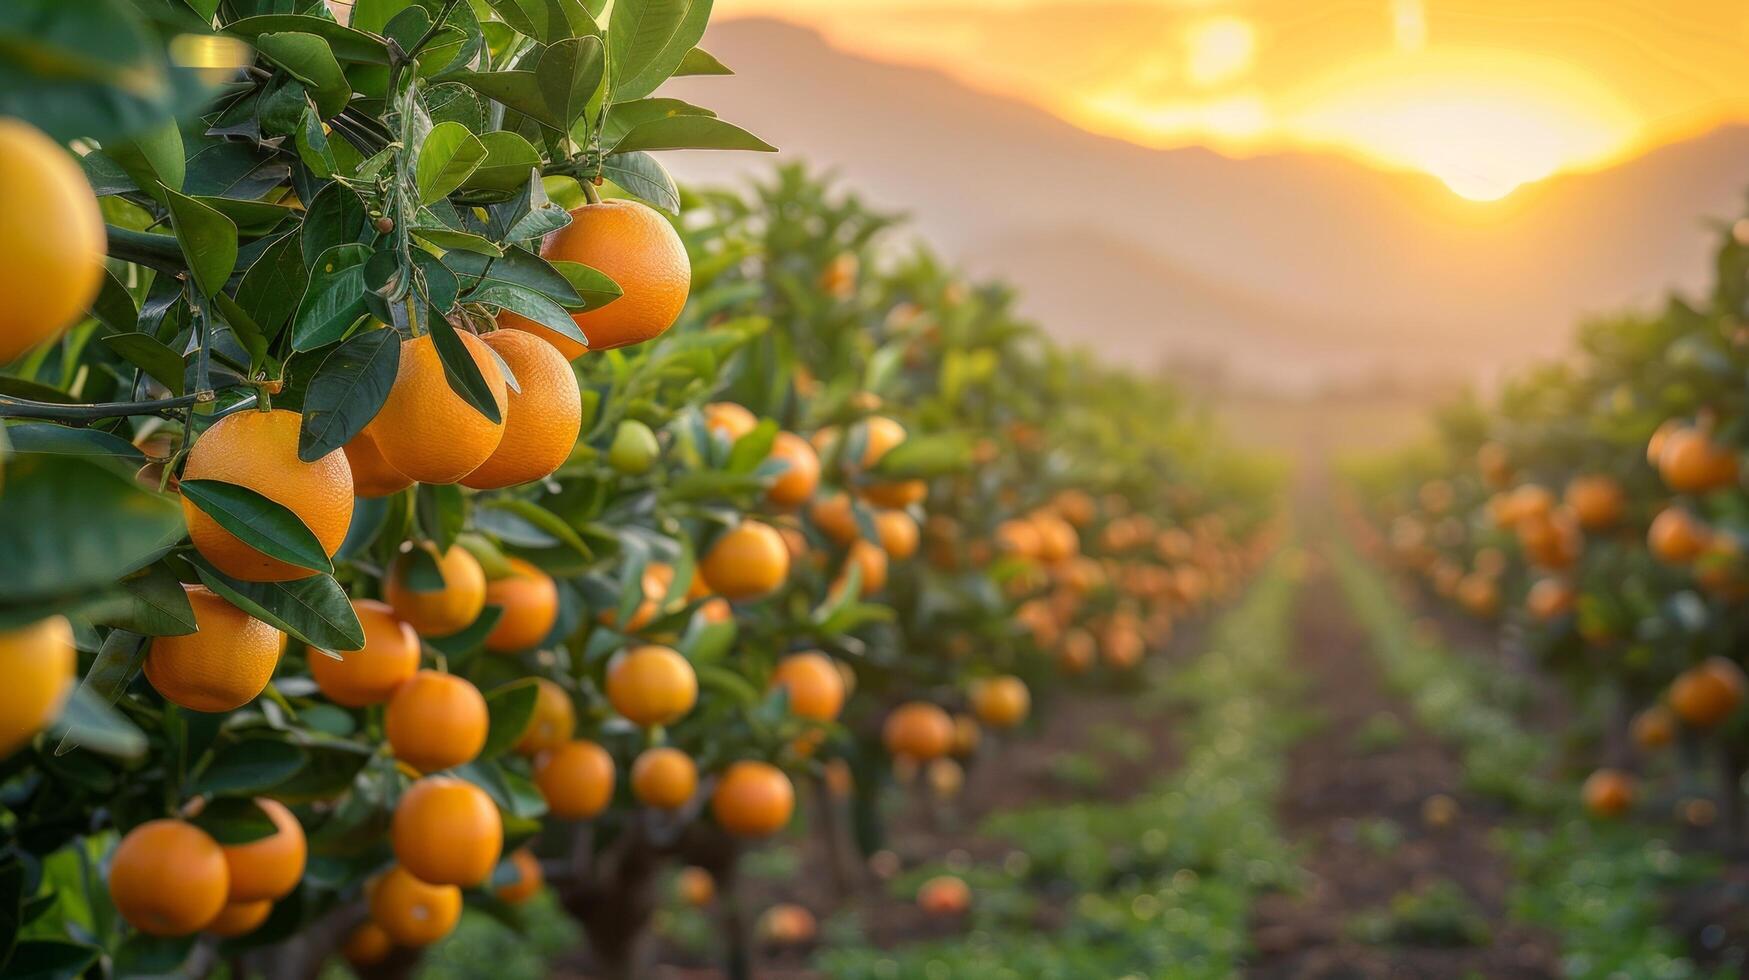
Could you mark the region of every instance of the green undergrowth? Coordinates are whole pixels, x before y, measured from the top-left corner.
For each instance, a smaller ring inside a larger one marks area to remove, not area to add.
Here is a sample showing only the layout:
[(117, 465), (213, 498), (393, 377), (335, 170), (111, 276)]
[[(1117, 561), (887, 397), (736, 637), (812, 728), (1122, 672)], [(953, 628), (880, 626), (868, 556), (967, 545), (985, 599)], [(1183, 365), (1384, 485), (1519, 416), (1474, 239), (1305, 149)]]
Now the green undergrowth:
[(1524, 682), (1481, 657), (1465, 657), (1415, 628), (1413, 615), (1392, 592), (1384, 575), (1345, 547), (1332, 548), (1333, 565), (1349, 603), (1372, 640), (1371, 646), (1391, 686), (1409, 701), (1419, 723), (1459, 751), (1469, 789), (1508, 803), (1514, 814), (1493, 838), (1514, 878), (1508, 910), (1515, 919), (1553, 933), (1561, 949), (1562, 975), (1573, 980), (1682, 980), (1710, 976), (1686, 957), (1683, 944), (1662, 922), (1671, 888), (1710, 873), (1707, 859), (1681, 854), (1645, 825), (1594, 821), (1583, 812), (1576, 780), (1554, 771), (1550, 737), (1527, 730), (1505, 705), (1525, 704)]
[[(1241, 604), (1223, 617), (1212, 630), (1209, 650), (1191, 665), (1154, 679), (1171, 691), (1170, 699), (1137, 699), (1183, 716), (1174, 736), (1183, 762), (1126, 803), (1042, 804), (998, 812), (983, 822), (982, 833), (1013, 843), (1017, 852), (998, 864), (961, 869), (974, 894), (968, 930), (943, 940), (920, 942), (891, 950), (862, 947), (828, 950), (816, 960), (820, 971), (837, 978), (1083, 978), (1087, 977), (1222, 978), (1237, 975), (1247, 952), (1247, 919), (1253, 899), (1261, 891), (1297, 887), (1300, 873), (1292, 849), (1275, 823), (1276, 798), (1284, 775), (1286, 749), (1304, 729), (1305, 719), (1294, 708), (1300, 686), (1288, 668), (1289, 620), (1301, 562), (1288, 556), (1275, 562)], [(948, 868), (931, 865), (893, 881), (895, 896), (908, 900), (919, 882)]]

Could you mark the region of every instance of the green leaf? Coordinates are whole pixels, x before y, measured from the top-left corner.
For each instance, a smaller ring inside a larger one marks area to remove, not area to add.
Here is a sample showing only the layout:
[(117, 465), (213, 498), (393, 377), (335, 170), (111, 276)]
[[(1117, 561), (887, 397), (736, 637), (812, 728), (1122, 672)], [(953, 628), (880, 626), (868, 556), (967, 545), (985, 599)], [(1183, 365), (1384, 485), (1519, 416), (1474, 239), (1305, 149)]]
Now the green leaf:
[(93, 618), (97, 623), (138, 634), (153, 636), (189, 635), (197, 631), (198, 625), (182, 584), (163, 562), (155, 562), (139, 572), (122, 579), (119, 584), (125, 595), (125, 601), (115, 610)]
[(623, 294), (622, 288), (605, 274), (581, 263), (561, 260), (549, 263), (570, 283), (572, 288), (583, 301), (579, 309), (594, 309), (605, 305)]
[(421, 205), (441, 200), (462, 185), (485, 160), (487, 153), (484, 144), (461, 123), (445, 122), (434, 126), (423, 143), (417, 159), (415, 179)]
[(121, 437), (99, 429), (68, 426), (44, 422), (34, 422), (14, 425), (3, 429), (4, 437), (10, 440), (13, 452), (19, 453), (116, 458), (136, 466), (146, 463), (146, 456), (140, 449)]
[(310, 273), (309, 281), (292, 321), (293, 350), (308, 351), (338, 341), (350, 326), (367, 313), (365, 302), (366, 287), (364, 266), (372, 254), (368, 247), (360, 244), (340, 244), (323, 251)]
[(301, 32), (261, 33), (255, 41), (256, 46), (264, 56), (277, 64), (306, 86), (319, 114), (324, 118), (332, 117), (345, 108), (352, 93), (351, 86), (329, 42), (316, 34)]
[(549, 45), (542, 53), (535, 70), (536, 79), (546, 104), (549, 119), (558, 124), (558, 128), (567, 132), (583, 114), (602, 81), (604, 69), (603, 48), (598, 37), (567, 38)]
[(103, 154), (120, 166), (138, 187), (160, 201), (165, 200), (157, 188), (161, 185), (179, 193), (184, 187), (187, 163), (182, 135), (174, 119), (165, 120), (124, 140), (113, 140), (103, 146)]
[(511, 498), (494, 497), (484, 500), (485, 508), (500, 510), (516, 515), (574, 550), (585, 559), (593, 557), (592, 551), (574, 529), (560, 517), (530, 501)]
[(678, 214), (680, 210), (679, 191), (673, 179), (655, 157), (643, 152), (623, 152), (607, 156), (603, 161), (603, 176), (630, 194), (670, 214)]
[(489, 72), (459, 72), (449, 79), (469, 87), (483, 95), (552, 129), (558, 130), (564, 128), (551, 110), (535, 71), (526, 70), (505, 70)]
[(569, 279), (544, 258), (524, 247), (511, 246), (502, 257), (494, 259), (467, 253), (456, 253), (445, 257), (445, 264), (459, 277), (467, 277), (472, 280), (465, 285), (470, 289), (488, 282), (504, 282), (529, 288), (566, 306), (581, 305), (582, 299)]
[(244, 18), (226, 26), (225, 32), (246, 38), (254, 38), (269, 33), (292, 32), (314, 34), (327, 42), (332, 56), (340, 60), (361, 63), (387, 65), (390, 61), (388, 50), (383, 40), (361, 31), (344, 26), (326, 18), (306, 15), (284, 14), (271, 14)]
[(467, 300), (513, 311), (586, 346), (588, 341), (567, 310), (551, 299), (528, 287), (503, 281), (488, 280), (467, 295)]
[(309, 275), (301, 256), (301, 230), (282, 237), (269, 246), (244, 274), (235, 294), (235, 301), (260, 327), (263, 337), (270, 341), (277, 337), (296, 311), (307, 286)]
[(298, 772), (273, 787), (272, 797), (288, 804), (295, 804), (332, 799), (349, 788), (373, 755), (371, 747), (348, 741), (324, 741), (303, 746), (306, 762)]
[[(147, 650), (145, 636), (123, 629), (114, 629), (106, 636), (90, 668), (80, 682), (71, 704), (86, 706), (76, 711), (70, 706), (61, 726), (64, 731), (55, 752), (55, 756), (62, 756), (94, 738), (100, 740), (117, 730), (116, 722), (122, 719), (112, 708), (141, 669)], [(144, 739), (140, 736), (136, 750), (144, 750)], [(126, 729), (139, 734), (130, 723), (122, 722)], [(192, 621), (193, 615), (190, 607), (187, 618)], [(122, 742), (128, 742), (126, 735), (121, 735)]]
[(397, 373), (402, 339), (394, 329), (379, 329), (360, 332), (328, 354), (312, 378), (304, 399), (298, 457), (309, 463), (350, 442), (376, 415), (391, 389)]
[(602, 128), (601, 141), (607, 152), (629, 132), (640, 124), (652, 121), (679, 116), (694, 116), (715, 117), (713, 111), (673, 98), (646, 98), (612, 104)]
[(248, 487), (207, 479), (183, 480), (180, 487), (183, 497), (216, 521), (223, 528), (263, 554), (318, 573), (330, 573), (333, 566), (319, 539), (292, 510)]
[(100, 342), (162, 385), (173, 395), (181, 395), (184, 390), (185, 360), (182, 356), (149, 334), (137, 332), (110, 334), (99, 338)]
[(486, 636), (494, 629), (505, 612), (502, 606), (488, 604), (474, 622), (457, 633), (438, 638), (425, 638), (424, 642), (450, 659), (452, 664), (457, 664), (482, 649)]
[(476, 760), (452, 770), (455, 775), (475, 784), (485, 791), (504, 812), (513, 816), (531, 819), (543, 815), (546, 810), (544, 799), (531, 780), (503, 767), (497, 763), (485, 760)]
[(641, 98), (653, 91), (676, 71), (703, 35), (712, 7), (711, 0), (616, 0), (610, 15), (608, 34), (611, 47), (610, 60), (614, 67), (614, 98), (618, 100)]
[(471, 252), (495, 257), (503, 254), (502, 248), (482, 236), (445, 227), (439, 224), (416, 224), (412, 232), (415, 238), (443, 251), (456, 250)]
[(273, 836), (278, 830), (270, 817), (249, 797), (221, 797), (210, 800), (190, 822), (205, 831), (222, 845), (228, 846), (248, 843)]
[(594, 34), (600, 32), (587, 12), (573, 0), (486, 0), (487, 4), (514, 30), (541, 43), (546, 44), (581, 34)]
[(674, 115), (646, 121), (635, 126), (614, 145), (614, 152), (698, 149), (744, 150), (774, 152), (776, 148), (744, 130), (713, 116), (697, 115)]
[(72, 745), (105, 755), (128, 760), (137, 759), (145, 753), (147, 741), (143, 733), (109, 703), (83, 685), (75, 690), (60, 718), (49, 730), (51, 737), (58, 735), (65, 741), (70, 739)]
[(6, 556), (6, 573), (0, 576), (0, 603), (46, 599), (104, 587), (141, 566), (177, 542), (186, 532), (180, 507), (174, 499), (139, 487), (128, 473), (91, 458), (20, 453), (6, 463), (4, 484), (0, 484), (0, 555)]
[(186, 795), (251, 796), (269, 790), (293, 776), (305, 765), (305, 753), (297, 746), (287, 742), (263, 738), (248, 738), (221, 749), (195, 779)]
[(494, 424), (502, 421), (502, 415), (493, 393), (474, 359), (450, 322), (443, 316), (433, 313), (428, 316), (430, 333), (450, 387), (461, 399)]
[(442, 552), (446, 554), (465, 524), (466, 512), (461, 488), (453, 484), (444, 485), (418, 484), (417, 489), (417, 514), (420, 530)]
[(525, 732), (534, 712), (539, 690), (537, 678), (526, 677), (497, 687), (485, 696), (489, 712), (489, 728), (486, 742), (479, 755), (483, 759), (495, 758), (511, 750)]
[(972, 448), (967, 438), (949, 432), (910, 437), (881, 457), (872, 472), (881, 476), (904, 478), (924, 478), (966, 471), (971, 465)]
[[(719, 693), (746, 707), (757, 705), (763, 696), (737, 671), (707, 663), (694, 665), (701, 690)], [(716, 624), (723, 627), (730, 624)]]
[(507, 131), (492, 131), (478, 137), (486, 150), (485, 159), (462, 184), (463, 189), (510, 193), (523, 186), (530, 178), (531, 171), (541, 165), (541, 154), (523, 136)]
[(181, 193), (166, 188), (173, 232), (201, 295), (210, 296), (222, 290), (235, 267), (238, 254), (237, 228), (231, 219), (209, 206)]
[(711, 75), (731, 75), (735, 73), (716, 58), (697, 46), (687, 52), (674, 72), (672, 77)]
[(236, 226), (241, 237), (258, 238), (269, 234), (286, 219), (296, 214), (296, 210), (290, 207), (263, 201), (245, 200), (214, 196), (196, 195), (195, 199), (231, 219)]
[(204, 584), (249, 614), (313, 646), (331, 650), (355, 650), (363, 648), (364, 632), (347, 595), (331, 575), (316, 575), (289, 582), (265, 583), (244, 582), (225, 575), (197, 554), (188, 557)]
[(4, 964), (8, 977), (18, 980), (72, 980), (85, 974), (97, 961), (103, 950), (97, 947), (53, 940), (23, 939), (13, 948), (11, 959)]

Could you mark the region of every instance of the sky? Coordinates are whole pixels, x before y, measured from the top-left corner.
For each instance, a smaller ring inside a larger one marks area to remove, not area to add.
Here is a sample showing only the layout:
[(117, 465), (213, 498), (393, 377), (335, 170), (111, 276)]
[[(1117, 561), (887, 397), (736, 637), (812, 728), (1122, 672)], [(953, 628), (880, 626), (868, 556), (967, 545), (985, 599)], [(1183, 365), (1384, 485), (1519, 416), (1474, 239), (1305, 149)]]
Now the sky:
[(933, 67), (975, 87), (1028, 101), (1090, 131), (1162, 148), (1200, 145), (1234, 156), (1307, 149), (1340, 152), (1379, 167), (1426, 171), (1460, 198), (1487, 202), (1556, 173), (1595, 169), (1749, 115), (1749, 0), (930, 0), (715, 0), (718, 16), (766, 15), (813, 27), (839, 47), (882, 60)]

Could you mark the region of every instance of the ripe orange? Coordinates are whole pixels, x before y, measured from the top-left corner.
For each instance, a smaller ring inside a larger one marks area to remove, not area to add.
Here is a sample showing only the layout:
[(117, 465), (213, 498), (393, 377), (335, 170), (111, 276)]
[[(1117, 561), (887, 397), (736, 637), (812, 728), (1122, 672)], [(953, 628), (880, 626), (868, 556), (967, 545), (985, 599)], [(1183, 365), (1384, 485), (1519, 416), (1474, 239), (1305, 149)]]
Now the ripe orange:
[[(640, 582), (643, 598), (624, 627), (623, 632), (638, 632), (665, 611), (662, 606), (673, 577), (673, 568), (665, 563), (652, 561), (646, 564)], [(599, 622), (612, 628), (618, 628), (618, 609), (609, 608), (601, 611), (597, 617)], [(695, 582), (700, 580), (695, 575)]]
[(697, 678), (692, 666), (685, 658), (671, 648), (655, 645), (646, 645), (623, 652), (609, 662), (605, 682), (605, 692), (614, 709), (624, 718), (643, 726), (666, 725), (690, 712), (697, 700)]
[(484, 641), (487, 650), (500, 653), (513, 653), (536, 646), (544, 640), (557, 621), (559, 606), (557, 585), (549, 574), (526, 560), (512, 557), (508, 559), (511, 575), (487, 583), (485, 595), (486, 604), (503, 606), (502, 616)]
[(672, 747), (656, 747), (644, 751), (634, 761), (631, 771), (631, 786), (635, 797), (645, 805), (664, 810), (676, 810), (692, 799), (698, 783), (697, 767), (692, 758), (680, 750)]
[(118, 913), (137, 930), (158, 937), (185, 936), (203, 929), (219, 915), (225, 904), (230, 880), (223, 850), (206, 832), (180, 819), (158, 819), (139, 825), (125, 835), (111, 856), (108, 891)]
[(920, 910), (931, 916), (953, 916), (962, 914), (969, 908), (971, 897), (970, 889), (961, 878), (950, 875), (942, 875), (930, 879), (921, 886), (917, 894), (917, 904)]
[(528, 725), (514, 749), (518, 752), (527, 755), (535, 755), (557, 747), (570, 739), (575, 729), (575, 708), (568, 694), (557, 684), (545, 678), (538, 678), (536, 705)]
[(1602, 818), (1615, 818), (1628, 811), (1634, 803), (1636, 795), (1635, 784), (1632, 776), (1619, 770), (1605, 768), (1594, 771), (1585, 781), (1582, 787), (1582, 797), (1585, 806), (1593, 815)]
[(572, 740), (539, 755), (534, 762), (534, 778), (552, 815), (560, 819), (577, 820), (592, 818), (606, 808), (614, 795), (615, 767), (611, 756), (601, 745), (585, 740)]
[(1076, 527), (1083, 527), (1091, 523), (1096, 515), (1096, 506), (1091, 496), (1080, 489), (1071, 488), (1059, 492), (1053, 500), (1053, 505), (1058, 515)]
[(538, 859), (527, 848), (516, 850), (511, 856), (511, 861), (518, 877), (512, 882), (499, 887), (494, 891), (499, 900), (515, 905), (528, 900), (538, 893), (544, 884), (544, 876)]
[(1005, 554), (1026, 558), (1040, 558), (1043, 545), (1042, 538), (1038, 527), (1032, 522), (1022, 519), (1010, 519), (999, 524), (994, 533), (994, 540), (999, 550)]
[(412, 627), (398, 618), (387, 604), (376, 600), (356, 599), (351, 602), (364, 631), (365, 643), (361, 649), (341, 652), (342, 661), (312, 650), (307, 658), (312, 675), (320, 690), (332, 702), (347, 707), (356, 708), (387, 701), (397, 688), (417, 672), (421, 654), (419, 639)]
[(767, 942), (776, 945), (798, 945), (812, 942), (817, 932), (816, 917), (807, 909), (799, 905), (788, 903), (782, 903), (771, 907), (761, 916), (757, 927), (758, 935)]
[(198, 631), (189, 635), (154, 637), (145, 660), (144, 673), (155, 690), (168, 700), (196, 712), (230, 712), (254, 699), (268, 685), (284, 645), (284, 635), (202, 586), (183, 585), (195, 617)]
[(1677, 720), (1670, 710), (1661, 705), (1652, 705), (1637, 713), (1632, 720), (1630, 731), (1635, 744), (1643, 750), (1654, 750), (1668, 746), (1675, 741)]
[(477, 489), (492, 489), (535, 481), (550, 475), (562, 465), (575, 447), (582, 423), (580, 391), (577, 379), (566, 359), (549, 344), (522, 330), (500, 330), (487, 334), (481, 341), (504, 359), (521, 390), (508, 390), (502, 439), (489, 458), (459, 481), (465, 486)]
[(979, 720), (990, 727), (1003, 729), (1015, 727), (1025, 720), (1030, 710), (1030, 694), (1024, 682), (1010, 674), (974, 681), (969, 692), (971, 705)]
[(463, 678), (431, 670), (421, 670), (397, 690), (389, 700), (384, 719), (385, 732), (395, 757), (422, 772), (432, 772), (461, 765), (474, 759), (484, 746), (489, 725), (488, 711), (484, 698), (473, 684)]
[(1057, 663), (1068, 674), (1081, 674), (1091, 668), (1098, 653), (1098, 642), (1092, 634), (1083, 629), (1073, 629), (1064, 633), (1056, 654)]
[(600, 308), (571, 315), (589, 342), (586, 346), (507, 310), (499, 316), (500, 325), (528, 331), (550, 342), (570, 361), (588, 350), (604, 350), (644, 342), (662, 334), (674, 323), (685, 305), (692, 274), (686, 248), (672, 225), (655, 210), (632, 200), (606, 200), (573, 210), (571, 223), (545, 237), (540, 254), (551, 261), (576, 261), (608, 275), (621, 289), (623, 294)]
[(954, 742), (954, 725), (947, 713), (935, 705), (920, 701), (911, 701), (897, 707), (890, 713), (883, 726), (883, 741), (890, 754), (925, 761), (945, 755), (951, 750)]
[(372, 919), (394, 944), (413, 947), (429, 945), (449, 934), (460, 917), (462, 902), (460, 889), (452, 885), (429, 884), (420, 880), (403, 867), (396, 866), (377, 880), (369, 892), (369, 906)]
[(429, 776), (416, 781), (400, 799), (393, 816), (391, 836), (395, 854), (401, 866), (425, 883), (471, 887), (487, 880), (498, 863), (503, 845), (503, 828), (499, 810), (487, 794), (472, 783), (453, 777)]
[(303, 874), (307, 855), (307, 843), (302, 825), (287, 807), (271, 798), (255, 798), (254, 803), (270, 818), (276, 831), (268, 837), (241, 844), (223, 846), (222, 851), (228, 870), (229, 886), (227, 901), (234, 903), (280, 899), (296, 888)]
[(953, 739), (950, 751), (953, 756), (964, 757), (973, 755), (981, 741), (981, 729), (976, 718), (969, 715), (960, 714), (953, 717)]
[[(182, 481), (211, 480), (243, 486), (288, 508), (307, 526), (330, 557), (338, 550), (350, 526), (354, 502), (352, 475), (346, 455), (337, 449), (308, 464), (297, 457), (301, 414), (279, 409), (268, 411), (242, 410), (223, 417), (194, 441), (181, 476)], [(249, 581), (289, 581), (308, 577), (316, 573), (262, 553), (226, 530), (185, 496), (182, 502), (191, 541), (202, 556), (227, 575)]]
[(859, 594), (865, 598), (882, 590), (887, 583), (888, 571), (887, 554), (880, 547), (865, 540), (858, 540), (850, 546), (839, 575), (834, 581), (832, 588), (835, 592), (846, 585), (851, 567), (860, 568), (860, 583)]
[(1590, 530), (1609, 528), (1619, 523), (1625, 513), (1626, 497), (1619, 483), (1606, 475), (1590, 474), (1574, 478), (1568, 485), (1565, 492), (1565, 502), (1583, 528)]
[(789, 574), (790, 555), (781, 535), (769, 525), (754, 520), (746, 520), (719, 535), (699, 564), (699, 572), (710, 591), (731, 600), (756, 598), (769, 594), (783, 585)]
[(882, 549), (890, 559), (906, 561), (916, 553), (920, 537), (919, 528), (909, 514), (903, 511), (880, 511), (875, 514), (874, 521)]
[(367, 921), (359, 926), (348, 936), (341, 950), (343, 957), (355, 967), (372, 966), (384, 960), (392, 950), (393, 942), (385, 931), (375, 923)]
[(484, 572), (477, 559), (464, 548), (453, 546), (441, 556), (435, 556), (435, 547), (427, 543), (419, 546), (434, 556), (444, 585), (435, 591), (417, 591), (405, 581), (413, 560), (409, 552), (400, 553), (392, 560), (384, 580), (384, 595), (396, 613), (420, 634), (429, 637), (445, 637), (461, 631), (474, 622), (485, 607), (487, 588)]
[(712, 814), (720, 826), (732, 835), (742, 837), (764, 837), (777, 832), (788, 824), (794, 809), (794, 789), (788, 777), (776, 767), (761, 761), (741, 760), (731, 764), (721, 775), (711, 797)]
[(1538, 580), (1529, 591), (1526, 600), (1526, 609), (1534, 619), (1547, 622), (1569, 613), (1576, 607), (1577, 594), (1571, 585), (1559, 578), (1547, 577)]
[(1457, 599), (1471, 615), (1481, 618), (1491, 618), (1497, 614), (1500, 602), (1498, 586), (1492, 578), (1475, 573), (1471, 573), (1462, 577), (1457, 586)]
[(789, 655), (778, 664), (771, 678), (772, 686), (783, 686), (788, 692), (790, 711), (797, 716), (819, 721), (834, 721), (841, 711), (845, 695), (843, 676), (834, 662), (823, 653), (811, 651)]
[(783, 431), (776, 434), (768, 460), (780, 460), (788, 467), (776, 477), (766, 493), (766, 499), (775, 506), (785, 508), (798, 507), (812, 497), (820, 480), (821, 466), (817, 453), (809, 442), (793, 432)]
[(1655, 557), (1669, 564), (1686, 564), (1695, 560), (1705, 551), (1712, 536), (1711, 530), (1685, 509), (1675, 506), (1665, 508), (1655, 517), (1648, 530), (1648, 546)]
[(875, 506), (892, 509), (901, 509), (920, 503), (926, 499), (928, 494), (928, 484), (919, 478), (871, 484), (863, 487), (860, 492), (864, 499)]
[(412, 486), (414, 481), (393, 468), (383, 457), (381, 452), (368, 426), (342, 447), (351, 469), (355, 497), (378, 498), (388, 496)]
[(856, 255), (850, 252), (841, 252), (833, 257), (822, 271), (818, 280), (819, 290), (832, 297), (838, 299), (846, 299), (854, 292), (858, 273), (859, 261)]
[(708, 905), (715, 897), (715, 882), (710, 873), (701, 867), (689, 866), (681, 869), (676, 878), (676, 889), (682, 901), (693, 907), (702, 907)]
[(861, 530), (854, 513), (850, 496), (842, 491), (815, 502), (809, 511), (812, 520), (828, 538), (841, 545), (848, 546), (861, 536)]
[(205, 931), (223, 938), (234, 938), (253, 932), (263, 924), (272, 912), (274, 902), (265, 899), (251, 902), (232, 902), (225, 905), (217, 917), (205, 926)]
[(1128, 670), (1139, 664), (1146, 652), (1143, 639), (1133, 624), (1114, 621), (1101, 630), (1098, 644), (1100, 657), (1113, 669)]
[(704, 405), (701, 410), (708, 431), (732, 444), (755, 429), (758, 424), (758, 418), (752, 411), (737, 403), (729, 402), (715, 402)]
[(1738, 454), (1730, 447), (1716, 444), (1707, 432), (1695, 427), (1683, 427), (1669, 433), (1663, 440), (1656, 463), (1661, 477), (1667, 486), (1680, 493), (1702, 493), (1732, 485), (1738, 480)]
[(1723, 722), (1736, 712), (1744, 698), (1746, 682), (1742, 669), (1731, 660), (1715, 656), (1682, 672), (1671, 683), (1668, 694), (1668, 701), (1672, 709), (1685, 723), (1698, 728), (1711, 728)]
[(887, 453), (905, 441), (908, 435), (904, 425), (886, 416), (871, 416), (862, 423), (863, 430), (866, 434), (863, 453), (859, 462), (860, 468), (869, 469), (877, 465)]
[(388, 396), (367, 429), (387, 465), (417, 482), (452, 485), (472, 473), (493, 456), (504, 436), (509, 400), (505, 378), (486, 343), (469, 332), (458, 334), (491, 391), (501, 421), (491, 422), (451, 389), (432, 337), (428, 334), (402, 341), (398, 371)]
[(82, 317), (102, 282), (107, 243), (104, 221), (95, 196), (75, 157), (39, 130), (17, 119), (0, 118), (0, 213), (5, 219), (0, 245), (0, 289), (9, 299), (0, 315), (0, 365), (12, 361), (31, 348), (55, 337)]
[[(0, 632), (0, 758), (9, 754), (56, 718), (73, 689), (77, 660), (71, 625), (64, 617), (51, 616), (28, 626)], [(0, 142), (7, 121), (0, 119)]]
[(1079, 551), (1079, 537), (1073, 526), (1062, 518), (1050, 513), (1037, 513), (1031, 518), (1031, 522), (1038, 534), (1039, 540), (1039, 559), (1052, 563), (1064, 562), (1073, 557)]
[(1503, 489), (1510, 483), (1511, 475), (1510, 457), (1505, 447), (1497, 443), (1490, 442), (1482, 445), (1477, 452), (1477, 463), (1485, 484), (1494, 489)]

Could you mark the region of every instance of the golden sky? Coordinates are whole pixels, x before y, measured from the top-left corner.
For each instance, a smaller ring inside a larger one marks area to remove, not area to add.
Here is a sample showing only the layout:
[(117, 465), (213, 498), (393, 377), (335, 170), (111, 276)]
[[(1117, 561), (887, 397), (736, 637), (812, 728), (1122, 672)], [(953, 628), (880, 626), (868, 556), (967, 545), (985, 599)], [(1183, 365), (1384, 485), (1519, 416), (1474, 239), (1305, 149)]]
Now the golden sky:
[(715, 0), (722, 15), (773, 15), (817, 28), (838, 46), (876, 58), (938, 68), (974, 86), (1030, 101), (1086, 129), (1160, 147), (1203, 145), (1235, 156), (1307, 148), (1342, 151), (1377, 165), (1430, 172), (1464, 198), (1489, 201), (1556, 172), (1599, 167), (1730, 120), (1749, 119), (1749, 0), (1050, 0)]

